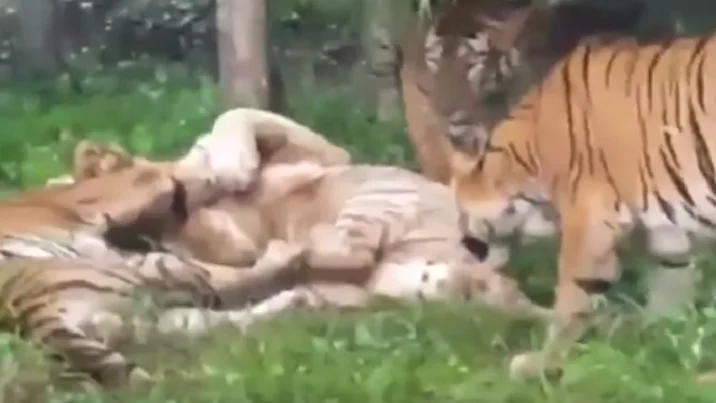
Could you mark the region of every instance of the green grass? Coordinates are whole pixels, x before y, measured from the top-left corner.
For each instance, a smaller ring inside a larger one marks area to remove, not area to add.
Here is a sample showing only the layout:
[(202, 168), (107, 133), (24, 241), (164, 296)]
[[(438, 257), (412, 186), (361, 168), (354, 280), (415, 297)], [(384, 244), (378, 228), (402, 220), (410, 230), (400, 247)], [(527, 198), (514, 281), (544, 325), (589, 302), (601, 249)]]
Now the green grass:
[[(149, 392), (111, 396), (72, 392), (55, 379), (53, 367), (44, 361), (37, 350), (8, 334), (0, 339), (0, 402), (241, 402), (440, 403), (444, 402), (587, 403), (618, 402), (716, 402), (716, 387), (694, 385), (691, 379), (701, 368), (716, 368), (716, 312), (710, 279), (703, 282), (701, 305), (681, 318), (646, 327), (625, 313), (635, 313), (626, 303), (623, 316), (602, 324), (576, 348), (561, 380), (518, 382), (507, 379), (507, 364), (511, 354), (540, 346), (544, 330), (534, 323), (510, 321), (493, 313), (462, 305), (391, 306), (350, 313), (297, 314), (262, 325), (246, 336), (224, 331), (199, 340), (165, 339), (132, 348), (132, 356), (152, 371), (159, 380)], [(69, 150), (78, 138), (114, 139), (138, 153), (156, 156), (173, 156), (188, 146), (196, 135), (207, 129), (218, 111), (215, 90), (208, 82), (178, 73), (131, 86), (115, 77), (94, 77), (87, 82), (94, 95), (74, 96), (63, 90), (62, 83), (51, 89), (6, 88), (0, 92), (0, 184), (5, 191), (39, 184), (65, 170)], [(298, 94), (293, 98), (293, 116), (350, 149), (358, 160), (416, 166), (406, 145), (402, 122), (377, 123), (346, 94), (316, 90), (311, 96)], [(522, 249), (511, 265), (534, 298), (548, 304), (555, 275), (554, 244), (538, 244)], [(616, 295), (639, 299), (637, 275), (647, 265), (638, 255), (627, 254), (627, 274)], [(716, 261), (706, 258), (702, 264), (707, 272), (713, 272)]]

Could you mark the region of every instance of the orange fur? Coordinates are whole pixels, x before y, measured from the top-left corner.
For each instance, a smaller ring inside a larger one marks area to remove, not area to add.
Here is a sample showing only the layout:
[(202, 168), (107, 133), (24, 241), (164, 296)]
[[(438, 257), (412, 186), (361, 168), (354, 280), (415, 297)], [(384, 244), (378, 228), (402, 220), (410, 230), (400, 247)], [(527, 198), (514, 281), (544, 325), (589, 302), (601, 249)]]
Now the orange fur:
[[(46, 235), (58, 230), (85, 230), (99, 235), (111, 227), (130, 225), (139, 225), (148, 231), (155, 226), (172, 225), (182, 218), (176, 215), (176, 211), (192, 211), (229, 193), (218, 184), (215, 175), (206, 170), (197, 169), (191, 170), (180, 167), (173, 163), (156, 163), (151, 166), (138, 166), (110, 173), (101, 179), (91, 178), (76, 184), (56, 186), (29, 190), (0, 201), (0, 235), (15, 234), (25, 234)], [(183, 199), (175, 198), (178, 191), (185, 192), (187, 197)]]

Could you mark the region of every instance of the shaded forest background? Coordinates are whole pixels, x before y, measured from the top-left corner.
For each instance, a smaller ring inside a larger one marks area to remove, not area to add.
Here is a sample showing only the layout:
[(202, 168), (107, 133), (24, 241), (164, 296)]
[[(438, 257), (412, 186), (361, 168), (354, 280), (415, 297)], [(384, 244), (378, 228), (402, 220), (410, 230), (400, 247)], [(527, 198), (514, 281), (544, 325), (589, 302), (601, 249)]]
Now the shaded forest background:
[[(39, 74), (64, 79), (74, 90), (81, 91), (82, 79), (100, 70), (113, 69), (140, 71), (159, 66), (169, 69), (179, 66), (218, 80), (217, 43), (217, 2), (212, 0), (0, 0), (0, 79), (16, 81), (23, 78), (36, 79)], [(266, 49), (272, 88), (272, 107), (279, 110), (286, 107), (278, 76), (286, 83), (287, 91), (334, 89), (350, 89), (357, 101), (366, 100), (391, 115), (397, 93), (375, 103), (375, 90), (394, 86), (395, 82), (387, 78), (392, 72), (392, 48), (401, 38), (401, 30), (417, 8), (414, 0), (273, 0), (266, 2), (247, 0), (244, 4), (256, 4), (266, 8)], [(649, 0), (649, 12), (642, 24), (655, 27), (672, 24), (682, 33), (696, 33), (711, 29), (716, 21), (716, 7), (711, 0)], [(222, 0), (221, 4), (237, 4), (242, 2)]]
[[(0, 0), (0, 160), (0, 192), (41, 183), (65, 169), (71, 148), (79, 137), (119, 142), (134, 152), (155, 156), (170, 156), (190, 145), (220, 111), (232, 106), (259, 106), (281, 112), (330, 136), (332, 140), (350, 149), (356, 160), (419, 167), (407, 137), (396, 63), (396, 50), (403, 40), (406, 26), (428, 3), (433, 5), (433, 15), (452, 1), (474, 0), (31, 0)], [(648, 11), (637, 29), (659, 32), (670, 26), (687, 35), (713, 29), (716, 13), (713, 0), (647, 0)], [(581, 0), (613, 3), (621, 0)]]

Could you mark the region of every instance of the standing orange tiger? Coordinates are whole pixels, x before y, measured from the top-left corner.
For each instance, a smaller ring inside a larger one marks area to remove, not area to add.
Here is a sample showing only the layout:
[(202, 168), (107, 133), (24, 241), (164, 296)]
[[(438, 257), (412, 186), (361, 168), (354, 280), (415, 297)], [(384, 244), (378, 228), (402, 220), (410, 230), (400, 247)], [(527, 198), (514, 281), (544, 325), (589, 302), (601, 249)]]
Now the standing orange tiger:
[[(695, 281), (699, 276), (692, 254), (697, 240), (712, 237), (716, 230), (716, 170), (713, 159), (716, 140), (708, 133), (715, 104), (707, 95), (711, 85), (706, 74), (716, 66), (716, 37), (711, 35), (644, 40), (610, 35), (582, 40), (555, 63), (542, 80), (523, 91), (508, 80), (494, 88), (498, 91), (516, 91), (515, 101), (504, 118), (495, 120), (492, 130), (482, 130), (474, 140), (477, 149), (460, 153), (460, 169), (454, 171), (453, 186), (462, 208), (470, 218), (472, 233), (488, 241), (509, 235), (536, 206), (535, 200), (549, 201), (559, 213), (560, 240), (555, 309), (561, 320), (549, 325), (547, 340), (542, 350), (515, 356), (510, 366), (514, 375), (533, 376), (545, 368), (557, 366), (564, 351), (587, 330), (595, 313), (594, 303), (620, 278), (621, 269), (616, 252), (618, 241), (640, 226), (646, 230), (646, 248), (656, 267), (649, 273), (646, 314), (652, 319), (671, 314), (693, 302)], [(497, 53), (492, 57), (499, 59), (509, 55)]]

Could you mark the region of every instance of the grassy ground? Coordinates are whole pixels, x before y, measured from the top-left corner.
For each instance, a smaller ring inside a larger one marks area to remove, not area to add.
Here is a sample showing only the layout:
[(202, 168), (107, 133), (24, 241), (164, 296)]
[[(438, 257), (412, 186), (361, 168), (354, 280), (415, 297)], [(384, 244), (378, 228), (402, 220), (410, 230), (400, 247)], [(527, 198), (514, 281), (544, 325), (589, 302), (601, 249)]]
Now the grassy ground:
[[(165, 339), (134, 348), (133, 356), (153, 371), (160, 380), (149, 393), (113, 397), (68, 392), (49, 378), (47, 366), (36, 350), (8, 335), (0, 338), (0, 402), (36, 401), (47, 402), (90, 402), (113, 401), (156, 402), (293, 402), (390, 403), (437, 402), (565, 402), (596, 403), (607, 402), (716, 402), (716, 387), (695, 386), (690, 378), (701, 368), (716, 368), (716, 311), (712, 306), (711, 281), (704, 281), (702, 305), (682, 318), (647, 327), (627, 316), (605, 323), (577, 348), (560, 381), (511, 382), (505, 376), (509, 355), (539, 345), (543, 336), (541, 327), (525, 322), (512, 322), (491, 313), (460, 305), (446, 306), (389, 307), (342, 315), (297, 315), (260, 326), (249, 336), (221, 332), (201, 340)], [(0, 92), (0, 181), (5, 190), (38, 184), (64, 170), (71, 145), (80, 137), (117, 140), (137, 152), (158, 156), (173, 156), (207, 128), (217, 112), (214, 90), (199, 80), (178, 76), (169, 81), (162, 75), (153, 82), (129, 90), (113, 78), (93, 77), (90, 88), (102, 94), (78, 97), (64, 93), (61, 84), (51, 92), (7, 89)], [(413, 165), (402, 131), (402, 123), (376, 124), (343, 93), (294, 99), (294, 116), (351, 149), (358, 160)], [(554, 246), (537, 244), (520, 251), (512, 265), (534, 297), (549, 303), (554, 276)], [(638, 298), (640, 293), (635, 276), (646, 265), (637, 255), (627, 255), (628, 275), (614, 297)], [(701, 263), (706, 269), (716, 264), (709, 258)]]

